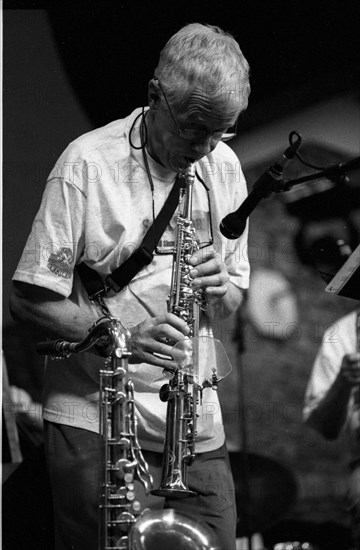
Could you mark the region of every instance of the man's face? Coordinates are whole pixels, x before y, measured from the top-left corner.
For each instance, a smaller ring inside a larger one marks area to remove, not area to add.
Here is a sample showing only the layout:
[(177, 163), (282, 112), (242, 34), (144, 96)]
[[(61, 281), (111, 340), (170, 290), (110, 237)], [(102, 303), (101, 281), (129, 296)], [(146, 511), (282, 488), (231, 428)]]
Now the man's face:
[(235, 123), (237, 117), (232, 114), (226, 112), (226, 105), (220, 116), (213, 108), (211, 100), (202, 94), (193, 93), (185, 108), (175, 109), (170, 106), (171, 112), (165, 102), (156, 110), (151, 127), (150, 144), (150, 153), (163, 165), (176, 172), (183, 171), (190, 162), (194, 162), (213, 151), (227, 129)]

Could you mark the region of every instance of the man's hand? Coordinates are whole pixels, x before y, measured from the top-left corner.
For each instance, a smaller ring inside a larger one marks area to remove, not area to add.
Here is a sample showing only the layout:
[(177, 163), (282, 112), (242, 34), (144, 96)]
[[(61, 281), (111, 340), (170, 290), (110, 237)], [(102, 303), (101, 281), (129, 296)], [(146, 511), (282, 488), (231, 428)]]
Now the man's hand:
[(193, 280), (194, 289), (203, 288), (208, 298), (222, 298), (228, 291), (229, 276), (226, 265), (222, 261), (219, 253), (216, 253), (212, 248), (200, 250), (193, 254), (188, 263), (194, 268), (189, 272)]
[(200, 250), (193, 254), (189, 261), (192, 268), (190, 272), (195, 289), (203, 289), (207, 300), (206, 314), (209, 319), (216, 321), (227, 318), (232, 313), (240, 306), (243, 297), (241, 289), (231, 282), (227, 267), (221, 259), (220, 254), (215, 252), (212, 248), (209, 248)]
[(343, 379), (351, 386), (360, 385), (360, 353), (353, 353), (351, 354), (346, 354), (343, 358), (341, 366), (340, 373)]
[(173, 360), (170, 359), (173, 345), (187, 336), (190, 329), (184, 321), (171, 313), (166, 314), (148, 319), (142, 322), (131, 330), (132, 345), (131, 348), (132, 353), (129, 362), (134, 364), (143, 362), (173, 371), (177, 367)]

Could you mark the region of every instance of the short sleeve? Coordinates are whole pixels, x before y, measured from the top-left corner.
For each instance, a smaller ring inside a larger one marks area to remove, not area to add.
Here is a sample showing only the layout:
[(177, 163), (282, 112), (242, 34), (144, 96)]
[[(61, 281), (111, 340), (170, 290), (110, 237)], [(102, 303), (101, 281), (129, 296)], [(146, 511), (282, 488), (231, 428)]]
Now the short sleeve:
[(354, 329), (350, 330), (350, 325), (349, 321), (353, 319), (352, 315), (330, 326), (325, 332), (323, 336), (321, 345), (315, 359), (309, 382), (305, 394), (303, 416), (305, 421), (309, 417), (312, 411), (317, 407), (319, 403), (326, 394), (334, 382), (340, 370), (342, 360), (344, 355), (355, 349), (352, 340), (355, 336)]
[(40, 208), (34, 220), (31, 231), (14, 275), (13, 280), (24, 282), (47, 288), (67, 298), (71, 293), (73, 281), (73, 271), (77, 260), (84, 246), (84, 237), (83, 224), (86, 198), (83, 191), (73, 184), (61, 178), (53, 178), (48, 181), (45, 188)]

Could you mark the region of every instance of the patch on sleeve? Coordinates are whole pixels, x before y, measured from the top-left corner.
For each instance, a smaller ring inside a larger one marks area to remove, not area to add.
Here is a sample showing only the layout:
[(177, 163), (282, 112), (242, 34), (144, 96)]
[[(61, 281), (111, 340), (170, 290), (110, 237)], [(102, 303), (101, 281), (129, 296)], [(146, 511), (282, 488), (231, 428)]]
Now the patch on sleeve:
[(51, 253), (48, 260), (47, 265), (48, 269), (53, 273), (58, 276), (67, 279), (71, 279), (72, 269), (71, 267), (73, 259), (73, 254), (70, 248), (61, 248), (56, 251), (56, 253)]

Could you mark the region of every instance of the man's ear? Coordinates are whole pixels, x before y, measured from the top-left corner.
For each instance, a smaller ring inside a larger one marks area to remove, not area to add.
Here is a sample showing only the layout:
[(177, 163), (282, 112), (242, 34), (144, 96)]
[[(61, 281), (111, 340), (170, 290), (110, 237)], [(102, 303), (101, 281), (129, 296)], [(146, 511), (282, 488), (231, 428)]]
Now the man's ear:
[(148, 104), (150, 108), (150, 109), (155, 110), (159, 107), (161, 99), (160, 95), (161, 91), (159, 86), (157, 80), (153, 78), (149, 81), (148, 90)]

